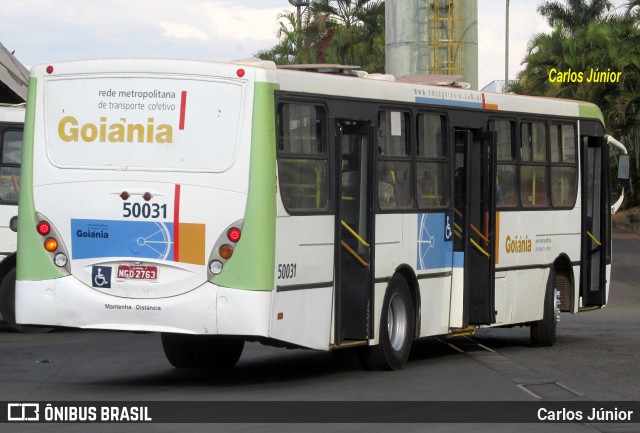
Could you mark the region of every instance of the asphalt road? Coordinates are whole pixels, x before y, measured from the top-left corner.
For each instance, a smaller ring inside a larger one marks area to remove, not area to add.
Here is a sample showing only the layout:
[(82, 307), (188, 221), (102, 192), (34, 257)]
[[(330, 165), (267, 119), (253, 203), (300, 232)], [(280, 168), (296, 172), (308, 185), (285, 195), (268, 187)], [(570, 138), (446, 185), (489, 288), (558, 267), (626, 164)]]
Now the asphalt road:
[[(609, 304), (605, 309), (577, 315), (562, 315), (555, 346), (548, 348), (530, 348), (528, 328), (482, 330), (473, 336), (446, 340), (433, 338), (416, 342), (408, 365), (399, 372), (372, 372), (355, 369), (338, 361), (329, 353), (271, 348), (255, 343), (248, 344), (237, 366), (229, 372), (183, 371), (172, 368), (165, 358), (158, 335), (91, 331), (60, 330), (49, 334), (19, 334), (0, 326), (0, 379), (3, 401), (200, 401), (205, 402), (240, 401), (380, 401), (459, 401), (459, 411), (465, 412), (465, 402), (482, 401), (640, 401), (640, 284), (640, 235), (614, 232), (614, 266)], [(154, 431), (262, 431), (347, 432), (426, 431), (449, 432), (639, 432), (640, 425), (618, 424), (414, 424), (346, 423), (304, 425), (303, 424), (150, 424), (146, 425), (70, 424), (0, 424), (0, 431)]]

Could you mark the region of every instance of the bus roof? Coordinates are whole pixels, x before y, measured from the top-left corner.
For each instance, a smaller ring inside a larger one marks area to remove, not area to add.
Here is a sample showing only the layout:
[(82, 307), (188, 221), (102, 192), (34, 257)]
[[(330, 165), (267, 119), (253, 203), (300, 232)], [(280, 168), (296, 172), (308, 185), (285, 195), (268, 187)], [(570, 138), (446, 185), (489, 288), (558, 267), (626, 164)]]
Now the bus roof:
[[(311, 94), (384, 100), (390, 102), (416, 103), (431, 106), (450, 106), (462, 108), (490, 110), (496, 112), (509, 112), (597, 119), (604, 123), (602, 113), (598, 107), (590, 103), (564, 99), (484, 92), (452, 86), (422, 84), (423, 80), (418, 81), (395, 79), (389, 74), (367, 74), (363, 72), (354, 73), (356, 67), (347, 65), (327, 65), (326, 71), (317, 65), (297, 65), (278, 67), (272, 62), (258, 59), (243, 59), (224, 63), (188, 60), (154, 59), (107, 59), (54, 63), (54, 71), (60, 66), (62, 74), (107, 73), (166, 73), (194, 75), (215, 75), (222, 70), (229, 71), (229, 67), (251, 69), (254, 73), (246, 75), (245, 80), (255, 77), (255, 81), (275, 83), (279, 85), (280, 90)], [(32, 76), (46, 76), (46, 65), (40, 65), (33, 68), (31, 72)], [(448, 82), (440, 80), (435, 82)]]

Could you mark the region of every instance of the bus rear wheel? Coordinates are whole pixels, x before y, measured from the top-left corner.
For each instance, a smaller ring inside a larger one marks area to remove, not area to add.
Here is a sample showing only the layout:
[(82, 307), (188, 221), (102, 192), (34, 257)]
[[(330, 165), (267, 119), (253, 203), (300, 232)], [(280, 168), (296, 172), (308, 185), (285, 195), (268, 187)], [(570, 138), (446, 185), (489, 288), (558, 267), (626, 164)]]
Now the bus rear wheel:
[(369, 369), (380, 370), (400, 370), (408, 360), (412, 344), (414, 324), (414, 306), (407, 282), (401, 275), (397, 274), (390, 281), (386, 291), (382, 311), (380, 326), (380, 336), (378, 345), (367, 348), (364, 358), (365, 364)]
[(2, 280), (0, 284), (0, 312), (8, 325), (16, 331), (24, 333), (50, 332), (53, 328), (49, 327), (28, 325), (21, 325), (16, 323), (15, 314), (15, 296), (16, 274), (16, 270), (12, 268)]
[(532, 323), (530, 327), (530, 337), (532, 346), (554, 346), (556, 339), (557, 322), (559, 317), (559, 303), (557, 293), (554, 286), (555, 276), (550, 276), (545, 295), (543, 319), (539, 321)]
[(224, 336), (194, 335), (167, 333), (162, 333), (161, 336), (164, 353), (170, 363), (177, 368), (191, 368), (221, 370), (232, 368), (238, 361), (242, 353), (244, 346), (244, 341), (236, 338)]

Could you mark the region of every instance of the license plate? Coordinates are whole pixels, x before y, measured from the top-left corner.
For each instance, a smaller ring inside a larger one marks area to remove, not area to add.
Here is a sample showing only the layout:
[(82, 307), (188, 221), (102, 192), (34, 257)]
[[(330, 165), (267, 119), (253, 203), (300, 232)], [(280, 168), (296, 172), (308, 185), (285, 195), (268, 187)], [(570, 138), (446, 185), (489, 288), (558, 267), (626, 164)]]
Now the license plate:
[(157, 266), (128, 265), (119, 265), (117, 269), (117, 279), (126, 279), (149, 280), (157, 280), (158, 270)]

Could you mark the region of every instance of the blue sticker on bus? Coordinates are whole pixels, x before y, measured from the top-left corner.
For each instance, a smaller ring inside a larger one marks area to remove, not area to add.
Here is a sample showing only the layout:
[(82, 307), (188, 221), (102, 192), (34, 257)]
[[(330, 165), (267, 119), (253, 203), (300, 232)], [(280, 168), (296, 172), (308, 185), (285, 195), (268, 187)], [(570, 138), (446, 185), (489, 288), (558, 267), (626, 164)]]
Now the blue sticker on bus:
[(111, 288), (111, 282), (112, 268), (108, 266), (92, 266), (92, 286), (98, 288)]
[(173, 244), (173, 223), (150, 221), (121, 221), (105, 220), (71, 219), (72, 237), (72, 256), (73, 260), (82, 259), (113, 257), (127, 257), (145, 259), (173, 260), (174, 253)]
[(451, 268), (453, 257), (453, 245), (452, 241), (453, 237), (452, 216), (447, 213), (428, 213), (418, 215), (417, 263), (416, 269), (421, 270)]

